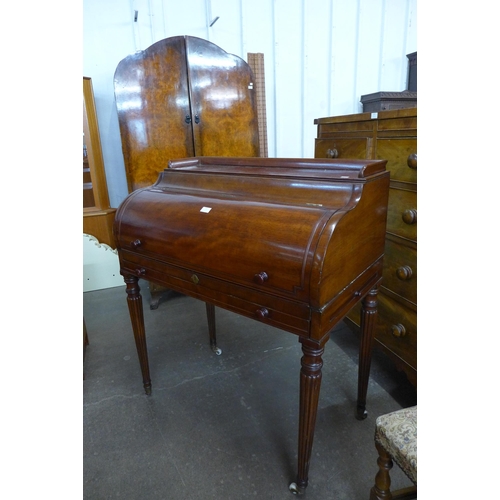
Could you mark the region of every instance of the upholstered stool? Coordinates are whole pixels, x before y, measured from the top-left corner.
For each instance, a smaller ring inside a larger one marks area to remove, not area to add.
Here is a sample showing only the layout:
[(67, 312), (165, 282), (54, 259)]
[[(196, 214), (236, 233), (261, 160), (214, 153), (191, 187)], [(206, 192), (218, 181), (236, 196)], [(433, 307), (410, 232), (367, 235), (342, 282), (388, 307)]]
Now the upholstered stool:
[[(417, 498), (417, 406), (404, 409), (380, 416), (376, 419), (375, 443), (379, 456), (377, 461), (379, 468), (375, 478), (375, 483), (370, 492), (370, 500), (385, 500), (408, 499)], [(389, 473), (393, 465), (393, 461), (397, 464), (415, 485), (411, 487), (391, 492), (390, 487), (391, 482)]]

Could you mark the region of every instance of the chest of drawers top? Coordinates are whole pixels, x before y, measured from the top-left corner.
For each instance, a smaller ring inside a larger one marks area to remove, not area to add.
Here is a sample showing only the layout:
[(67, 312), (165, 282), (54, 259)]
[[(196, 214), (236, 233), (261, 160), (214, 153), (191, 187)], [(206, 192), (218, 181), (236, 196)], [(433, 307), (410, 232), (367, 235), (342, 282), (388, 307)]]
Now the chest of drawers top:
[[(400, 135), (400, 131), (406, 131), (408, 136), (417, 136), (417, 108), (404, 108), (404, 109), (362, 113), (347, 115), (318, 118), (314, 120), (314, 124), (318, 126), (318, 137), (326, 137), (329, 133), (336, 134), (339, 132), (349, 134), (349, 132), (366, 132), (370, 131), (378, 133), (379, 137), (390, 136), (395, 134)], [(352, 128), (348, 127), (351, 122)]]
[(315, 158), (360, 158), (384, 159), (388, 161), (387, 168), (391, 173), (391, 180), (407, 183), (417, 183), (417, 107), (398, 110), (366, 113), (316, 119), (314, 123), (317, 125), (317, 138), (315, 144)]

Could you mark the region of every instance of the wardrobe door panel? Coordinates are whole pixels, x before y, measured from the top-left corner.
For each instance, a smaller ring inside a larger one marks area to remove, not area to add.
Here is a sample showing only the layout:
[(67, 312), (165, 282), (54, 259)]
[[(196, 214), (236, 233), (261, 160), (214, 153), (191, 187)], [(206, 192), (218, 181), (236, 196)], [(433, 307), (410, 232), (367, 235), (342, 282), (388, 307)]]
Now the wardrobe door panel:
[(122, 60), (117, 67), (114, 80), (116, 101), (125, 163), (127, 171), (127, 178), (130, 191), (151, 185), (157, 180), (159, 173), (168, 167), (168, 160), (193, 156), (194, 152), (189, 98), (184, 37), (180, 36), (159, 41), (145, 50), (129, 56)]
[(195, 156), (237, 156), (252, 157), (259, 156), (258, 139), (258, 125), (253, 73), (247, 63), (237, 56), (229, 54), (217, 46), (205, 40), (193, 37), (186, 37), (186, 47), (190, 87), (195, 151)]

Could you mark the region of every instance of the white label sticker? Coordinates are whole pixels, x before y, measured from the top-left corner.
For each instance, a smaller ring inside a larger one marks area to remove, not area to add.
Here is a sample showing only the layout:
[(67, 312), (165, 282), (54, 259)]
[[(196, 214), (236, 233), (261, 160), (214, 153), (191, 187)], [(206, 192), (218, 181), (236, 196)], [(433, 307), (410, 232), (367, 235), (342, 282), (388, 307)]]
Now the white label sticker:
[(378, 113), (376, 112), (372, 112), (371, 115), (371, 119), (377, 119), (378, 117)]
[(212, 208), (210, 207), (204, 207), (199, 211), (203, 213), (208, 213), (210, 212)]

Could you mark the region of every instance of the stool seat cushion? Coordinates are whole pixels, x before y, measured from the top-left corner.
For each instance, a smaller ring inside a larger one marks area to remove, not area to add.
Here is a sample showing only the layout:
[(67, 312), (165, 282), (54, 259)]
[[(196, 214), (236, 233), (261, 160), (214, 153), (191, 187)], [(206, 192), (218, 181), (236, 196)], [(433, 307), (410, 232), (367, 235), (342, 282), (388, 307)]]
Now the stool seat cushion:
[(377, 417), (376, 424), (375, 441), (379, 443), (391, 456), (397, 464), (413, 482), (416, 486), (417, 482), (417, 406), (413, 406)]

